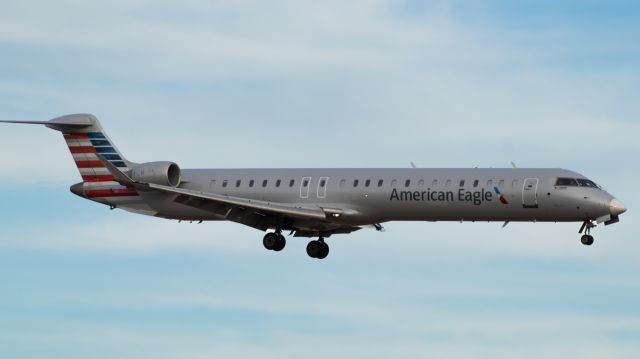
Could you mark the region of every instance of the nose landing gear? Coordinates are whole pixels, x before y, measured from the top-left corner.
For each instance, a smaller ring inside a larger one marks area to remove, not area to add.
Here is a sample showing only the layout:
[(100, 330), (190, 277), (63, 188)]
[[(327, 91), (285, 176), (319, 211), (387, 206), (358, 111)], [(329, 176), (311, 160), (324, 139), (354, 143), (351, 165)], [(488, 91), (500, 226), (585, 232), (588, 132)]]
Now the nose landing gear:
[(590, 246), (594, 243), (594, 237), (590, 234), (592, 227), (593, 229), (596, 225), (590, 220), (586, 220), (582, 225), (579, 231), (580, 234), (584, 233), (581, 238), (581, 242), (583, 245)]

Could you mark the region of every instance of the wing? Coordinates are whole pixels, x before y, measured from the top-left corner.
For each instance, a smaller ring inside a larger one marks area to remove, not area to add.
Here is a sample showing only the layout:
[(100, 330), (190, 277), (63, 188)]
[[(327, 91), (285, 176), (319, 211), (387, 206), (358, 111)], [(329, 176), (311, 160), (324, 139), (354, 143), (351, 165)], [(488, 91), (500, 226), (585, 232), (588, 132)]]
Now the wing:
[(207, 211), (222, 219), (229, 220), (262, 230), (273, 228), (280, 228), (284, 230), (292, 230), (296, 232), (296, 236), (313, 237), (322, 235), (326, 237), (338, 233), (349, 233), (360, 229), (360, 227), (346, 225), (336, 220), (346, 215), (354, 215), (358, 212), (337, 208), (331, 208), (312, 205), (271, 202), (211, 193), (181, 188), (177, 188), (150, 183), (143, 183), (135, 181), (100, 155), (97, 155), (117, 181), (126, 186), (130, 186), (142, 191), (160, 192), (175, 195), (174, 202)]

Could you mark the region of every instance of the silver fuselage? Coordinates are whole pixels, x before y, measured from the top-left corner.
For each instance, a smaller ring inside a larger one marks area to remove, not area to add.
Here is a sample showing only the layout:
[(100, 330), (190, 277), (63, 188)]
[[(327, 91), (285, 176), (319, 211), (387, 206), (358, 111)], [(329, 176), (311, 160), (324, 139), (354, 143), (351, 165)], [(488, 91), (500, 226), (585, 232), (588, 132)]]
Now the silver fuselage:
[[(586, 178), (576, 172), (560, 169), (217, 169), (213, 170), (182, 170), (182, 188), (235, 197), (292, 204), (314, 205), (324, 208), (348, 208), (351, 213), (332, 219), (351, 225), (363, 225), (393, 221), (544, 221), (559, 222), (593, 220), (611, 214), (612, 195), (599, 188), (555, 186), (558, 177)], [(125, 209), (142, 210), (148, 214), (166, 218), (189, 220), (225, 220), (225, 216), (174, 202), (175, 195), (140, 192), (143, 201), (106, 203)]]

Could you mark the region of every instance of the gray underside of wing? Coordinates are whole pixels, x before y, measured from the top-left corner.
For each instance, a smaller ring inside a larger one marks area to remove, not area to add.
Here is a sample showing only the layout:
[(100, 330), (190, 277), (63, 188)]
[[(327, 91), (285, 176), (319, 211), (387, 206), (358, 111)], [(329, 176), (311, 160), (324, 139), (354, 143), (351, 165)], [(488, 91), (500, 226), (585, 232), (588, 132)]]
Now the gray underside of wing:
[(153, 190), (176, 195), (174, 202), (208, 211), (223, 219), (243, 224), (263, 231), (272, 228), (277, 228), (296, 231), (296, 236), (308, 237), (327, 236), (338, 233), (348, 233), (361, 229), (358, 227), (350, 226), (331, 221), (329, 217), (321, 207), (269, 202), (229, 196), (152, 184), (141, 184), (139, 189)]

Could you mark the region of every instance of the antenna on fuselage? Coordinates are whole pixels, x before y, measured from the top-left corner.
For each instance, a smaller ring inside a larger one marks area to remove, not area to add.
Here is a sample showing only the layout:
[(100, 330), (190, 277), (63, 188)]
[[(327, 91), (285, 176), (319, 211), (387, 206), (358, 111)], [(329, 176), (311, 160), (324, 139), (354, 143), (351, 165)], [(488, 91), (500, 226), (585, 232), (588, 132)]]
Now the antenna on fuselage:
[(511, 165), (513, 168), (518, 168), (518, 167), (512, 160)]
[(411, 161), (410, 163), (411, 167), (415, 169), (416, 168), (417, 168), (415, 164), (413, 164), (415, 163)]

